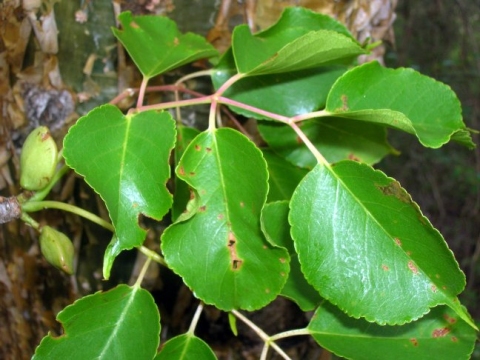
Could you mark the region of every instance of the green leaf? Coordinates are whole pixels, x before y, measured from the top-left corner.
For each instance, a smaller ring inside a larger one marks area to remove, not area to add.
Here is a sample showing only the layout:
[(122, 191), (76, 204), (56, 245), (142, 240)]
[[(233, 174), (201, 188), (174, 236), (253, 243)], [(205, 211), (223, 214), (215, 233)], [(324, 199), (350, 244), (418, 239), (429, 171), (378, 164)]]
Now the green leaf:
[(275, 298), (285, 283), (289, 269), (289, 256), (285, 250), (272, 247), (264, 238), (260, 228), (260, 214), (267, 195), (267, 171), (265, 161), (257, 147), (244, 136), (235, 130), (224, 128), (202, 133), (193, 140), (185, 152), (176, 170), (177, 176), (188, 183), (195, 192), (186, 213), (164, 232), (162, 238), (162, 249), (165, 260), (172, 269), (181, 276), (198, 298), (223, 310), (241, 309), (252, 310), (263, 307)]
[[(186, 183), (176, 176), (174, 182), (175, 186), (175, 190), (173, 198), (172, 216), (172, 220), (175, 222), (185, 209), (190, 199), (190, 191), (187, 183)], [(181, 125), (177, 126), (177, 139), (174, 153), (175, 155), (175, 165), (177, 165), (184, 152), (192, 140), (199, 134), (199, 130)]]
[(192, 62), (199, 59), (215, 56), (218, 54), (217, 50), (202, 37), (192, 33), (181, 34), (179, 31), (175, 22), (163, 16), (134, 16), (129, 12), (124, 12), (119, 15), (119, 20), (122, 25), (122, 29), (113, 29), (114, 34), (125, 47), (142, 74), (148, 78), (158, 75)]
[[(265, 31), (252, 35), (247, 25), (236, 26), (232, 35), (232, 47), (236, 65), (238, 72), (249, 75), (276, 74), (312, 68), (346, 59), (352, 61), (356, 56), (367, 53), (347, 31), (344, 26), (331, 18), (305, 9), (287, 8), (277, 23)], [(247, 49), (255, 49), (255, 51), (244, 51)]]
[[(377, 163), (388, 154), (397, 154), (396, 150), (390, 146), (386, 138), (386, 129), (379, 126), (347, 119), (323, 118), (304, 121), (300, 124), (301, 129), (320, 152), (331, 163), (348, 159), (357, 160), (369, 164)], [(258, 128), (261, 135), (271, 148), (278, 154), (297, 166), (307, 168), (312, 168), (316, 165), (317, 161), (307, 146), (300, 141), (297, 135), (290, 126), (276, 123), (264, 122), (259, 124)]]
[(158, 309), (150, 293), (144, 289), (120, 285), (108, 292), (99, 292), (80, 299), (60, 312), (57, 318), (63, 325), (65, 333), (61, 336), (55, 338), (50, 334), (43, 339), (37, 348), (33, 360), (48, 359), (69, 359), (73, 360), (98, 359), (126, 359), (152, 359), (155, 355), (159, 344), (160, 328), (160, 318)]
[(110, 260), (114, 258), (123, 250), (142, 245), (147, 232), (137, 223), (140, 214), (159, 220), (167, 213), (172, 203), (171, 195), (166, 188), (166, 183), (170, 175), (169, 157), (175, 141), (175, 122), (167, 112), (150, 111), (124, 116), (119, 109), (111, 105), (106, 105), (95, 109), (80, 119), (69, 131), (64, 140), (64, 156), (68, 165), (85, 178), (86, 182), (100, 195), (105, 202), (116, 232), (117, 239), (113, 241), (109, 254)]
[[(381, 66), (375, 61), (352, 69), (339, 78), (328, 95), (326, 110), (335, 116), (370, 122), (388, 126), (416, 135), (421, 143), (428, 147), (437, 148), (448, 142), (453, 136), (464, 145), (474, 147), (471, 137), (466, 135), (466, 128), (462, 119), (460, 102), (453, 91), (446, 85), (410, 69), (388, 69)], [(461, 132), (463, 136), (456, 136), (456, 132)]]
[[(260, 109), (289, 117), (314, 111), (325, 106), (328, 93), (334, 83), (347, 69), (343, 66), (328, 66), (285, 73), (248, 77), (238, 80), (223, 93), (225, 97)], [(212, 80), (216, 90), (236, 73), (235, 66), (231, 50), (226, 52), (212, 74)], [(229, 106), (236, 112), (245, 116), (260, 119), (271, 119), (266, 116), (236, 107)]]
[(155, 360), (169, 360), (173, 359), (178, 360), (213, 360), (217, 359), (210, 347), (201, 339), (191, 334), (187, 333), (182, 335), (176, 336), (165, 343), (160, 351), (155, 358)]
[(339, 356), (359, 360), (382, 359), (386, 360), (407, 359), (415, 360), (434, 359), (469, 359), (474, 347), (476, 333), (470, 326), (460, 319), (448, 308), (443, 306), (435, 308), (427, 315), (415, 322), (401, 326), (381, 326), (370, 323), (362, 319), (354, 319), (347, 316), (334, 306), (325, 302), (316, 312), (309, 325), (308, 329), (315, 340), (323, 347)]
[(322, 296), (354, 318), (364, 317), (369, 321), (391, 325), (402, 324), (420, 318), (436, 305), (445, 304), (456, 310), (465, 321), (470, 321), (468, 315), (461, 308), (456, 297), (465, 287), (465, 278), (453, 256), (439, 232), (434, 228), (398, 182), (364, 164), (348, 161), (343, 161), (333, 166), (318, 165), (302, 181), (291, 199), (289, 220), (292, 227), (292, 235), (302, 268), (306, 278)]
[(291, 257), (290, 266), (290, 272), (286, 283), (282, 290), (281, 295), (292, 300), (304, 311), (311, 311), (320, 303), (321, 298), (317, 291), (312, 286), (308, 284), (301, 270), (297, 255), (294, 248), (294, 244), (290, 234), (290, 227), (288, 223), (288, 214), (289, 210), (287, 201), (271, 203), (265, 205), (262, 211), (261, 222), (262, 220), (262, 229), (267, 239), (272, 245), (282, 247), (287, 249)]
[(268, 181), (269, 185), (269, 189), (267, 201), (270, 202), (281, 200), (289, 200), (302, 178), (307, 174), (306, 170), (293, 165), (284, 159), (278, 156), (269, 149), (262, 149), (263, 156), (267, 162), (269, 176)]

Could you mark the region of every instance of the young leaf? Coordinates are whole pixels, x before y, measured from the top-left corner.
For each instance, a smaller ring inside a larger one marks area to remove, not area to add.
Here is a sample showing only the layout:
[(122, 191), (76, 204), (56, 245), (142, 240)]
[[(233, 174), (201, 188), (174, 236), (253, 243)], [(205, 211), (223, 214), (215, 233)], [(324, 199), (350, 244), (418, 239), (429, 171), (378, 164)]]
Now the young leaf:
[(291, 196), (301, 180), (307, 173), (307, 170), (294, 166), (284, 159), (278, 156), (268, 149), (262, 149), (263, 155), (268, 165), (268, 170), (269, 176), (268, 180), (269, 184), (269, 189), (267, 202), (271, 202), (281, 200), (290, 200)]
[(322, 300), (318, 293), (306, 280), (300, 268), (297, 255), (294, 248), (294, 244), (290, 234), (290, 227), (288, 223), (288, 214), (289, 210), (287, 201), (283, 201), (266, 204), (262, 210), (261, 223), (262, 221), (262, 229), (268, 241), (273, 245), (286, 248), (291, 256), (290, 267), (290, 272), (286, 283), (281, 292), (281, 295), (290, 299), (296, 303), (304, 311), (312, 311)]
[(260, 214), (267, 195), (267, 171), (265, 162), (256, 146), (240, 133), (231, 129), (224, 128), (202, 133), (193, 140), (185, 152), (176, 170), (177, 175), (189, 184), (193, 190), (191, 204), (180, 218), (163, 233), (161, 245), (165, 260), (172, 269), (181, 276), (198, 298), (223, 310), (241, 309), (254, 310), (266, 305), (275, 298), (285, 283), (289, 269), (289, 257), (286, 250), (272, 247), (264, 238), (260, 228)]
[(154, 360), (169, 360), (173, 359), (178, 360), (213, 360), (217, 359), (210, 347), (201, 339), (189, 333), (177, 336), (171, 339), (164, 344), (161, 350), (157, 355)]
[[(460, 102), (453, 91), (446, 85), (436, 81), (411, 69), (388, 69), (381, 66), (375, 61), (352, 69), (339, 78), (329, 93), (326, 108), (334, 116), (381, 124), (405, 131), (415, 135), (424, 146), (437, 148), (454, 138), (470, 148), (474, 147), (471, 137), (465, 135), (467, 131), (462, 119)], [(457, 132), (462, 132), (462, 136), (455, 136)]]
[(457, 317), (453, 311), (444, 306), (437, 307), (428, 314), (415, 322), (401, 326), (381, 326), (370, 323), (362, 319), (352, 319), (328, 302), (324, 302), (321, 307), (317, 310), (308, 327), (311, 334), (320, 345), (337, 355), (351, 359), (361, 360), (382, 359), (410, 359), (414, 360), (435, 359), (469, 359), (474, 347), (476, 335), (475, 331), (463, 321)]
[(171, 195), (166, 188), (166, 183), (170, 175), (169, 157), (175, 141), (175, 122), (167, 112), (150, 111), (124, 116), (119, 109), (111, 105), (106, 105), (94, 109), (71, 127), (64, 140), (64, 156), (68, 165), (85, 178), (86, 182), (100, 195), (105, 202), (117, 236), (109, 256), (113, 258), (123, 250), (139, 246), (144, 242), (146, 231), (137, 223), (140, 214), (159, 220), (167, 213), (172, 203)]
[(163, 16), (134, 16), (129, 12), (124, 12), (119, 15), (119, 20), (122, 25), (122, 29), (113, 29), (114, 34), (125, 47), (142, 74), (147, 78), (149, 78), (176, 68), (199, 59), (215, 56), (218, 54), (217, 50), (202, 37), (192, 33), (181, 34), (176, 26), (175, 22)]
[(421, 213), (418, 207), (398, 182), (364, 164), (350, 161), (343, 161), (331, 167), (318, 164), (302, 181), (292, 197), (289, 218), (292, 228), (291, 232), (302, 268), (306, 278), (322, 296), (354, 318), (364, 317), (369, 321), (391, 325), (402, 324), (420, 318), (436, 305), (445, 304), (456, 310), (464, 320), (471, 323), (468, 316), (461, 308), (456, 297), (465, 287), (465, 278), (447, 245), (440, 234)]
[[(377, 163), (388, 154), (395, 154), (396, 150), (388, 144), (386, 129), (375, 125), (346, 119), (324, 118), (320, 119), (308, 120), (301, 123), (301, 129), (310, 140), (328, 161), (332, 163), (347, 159), (360, 161), (369, 164)], [(277, 123), (261, 122), (258, 127), (261, 136), (275, 152), (297, 166), (307, 168), (312, 168), (316, 165), (317, 161), (309, 149), (299, 139), (297, 135), (289, 126)]]
[(120, 285), (108, 292), (99, 292), (80, 299), (60, 312), (57, 318), (63, 325), (66, 334), (58, 337), (46, 336), (35, 351), (34, 360), (47, 359), (70, 359), (74, 360), (95, 359), (152, 359), (155, 355), (159, 344), (160, 328), (160, 318), (158, 309), (150, 293), (144, 289)]
[[(315, 13), (310, 10), (292, 7), (285, 10), (277, 23), (265, 31), (252, 35), (247, 25), (237, 26), (234, 30), (232, 36), (232, 47), (237, 69), (239, 73), (251, 75), (274, 74), (308, 69), (328, 64), (336, 60), (352, 60), (357, 56), (366, 52), (346, 30), (344, 26), (340, 24), (335, 20), (325, 15)], [(255, 51), (244, 51), (247, 49), (255, 49)]]
[[(237, 81), (222, 94), (229, 98), (260, 109), (289, 117), (314, 111), (325, 106), (328, 93), (334, 83), (347, 69), (343, 66), (327, 66), (279, 74), (246, 77)], [(236, 74), (235, 63), (230, 49), (224, 55), (212, 74), (212, 81), (217, 90), (231, 77)], [(231, 106), (234, 111), (245, 116), (260, 119), (269, 119), (265, 116), (246, 110)]]

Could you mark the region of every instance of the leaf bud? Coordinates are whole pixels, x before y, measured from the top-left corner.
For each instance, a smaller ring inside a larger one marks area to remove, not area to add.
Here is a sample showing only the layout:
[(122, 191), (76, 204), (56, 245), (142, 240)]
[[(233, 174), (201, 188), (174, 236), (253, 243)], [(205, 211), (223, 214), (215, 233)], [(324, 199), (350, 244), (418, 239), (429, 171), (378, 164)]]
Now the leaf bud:
[(41, 228), (40, 241), (40, 248), (43, 255), (50, 264), (70, 275), (73, 273), (73, 268), (74, 248), (72, 243), (68, 237), (62, 233), (48, 226), (44, 226)]
[(21, 170), (20, 185), (25, 189), (35, 191), (43, 189), (48, 185), (54, 175), (58, 159), (58, 150), (56, 144), (47, 127), (42, 126), (33, 130), (26, 139), (23, 146), (20, 161)]

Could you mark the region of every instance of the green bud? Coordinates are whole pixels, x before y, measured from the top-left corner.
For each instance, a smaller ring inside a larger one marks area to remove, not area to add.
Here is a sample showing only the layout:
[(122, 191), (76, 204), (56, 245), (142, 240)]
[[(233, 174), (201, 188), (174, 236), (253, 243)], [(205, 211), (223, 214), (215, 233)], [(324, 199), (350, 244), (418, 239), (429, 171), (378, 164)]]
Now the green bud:
[(27, 137), (23, 146), (20, 160), (21, 170), (20, 184), (25, 189), (35, 191), (45, 188), (49, 183), (54, 175), (57, 162), (58, 151), (56, 144), (47, 127), (42, 126), (33, 130)]
[(70, 275), (73, 273), (73, 268), (74, 248), (72, 243), (68, 237), (62, 233), (48, 226), (43, 226), (40, 231), (41, 232), (40, 239), (40, 249), (46, 260), (51, 264), (61, 270)]

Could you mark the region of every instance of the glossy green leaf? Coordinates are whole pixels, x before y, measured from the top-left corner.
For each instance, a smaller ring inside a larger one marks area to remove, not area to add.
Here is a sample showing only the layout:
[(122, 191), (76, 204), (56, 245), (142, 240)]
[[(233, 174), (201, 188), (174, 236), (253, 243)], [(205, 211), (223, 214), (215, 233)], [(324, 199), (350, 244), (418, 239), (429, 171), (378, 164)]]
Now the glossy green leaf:
[(288, 211), (289, 213), (288, 201), (283, 201), (266, 204), (262, 211), (262, 229), (268, 241), (273, 245), (286, 248), (290, 255), (290, 272), (286, 283), (282, 290), (281, 295), (292, 300), (304, 311), (311, 311), (320, 303), (321, 298), (317, 291), (307, 282), (300, 268), (297, 255), (295, 250), (293, 241), (290, 235), (290, 227), (288, 223)]
[(201, 339), (189, 333), (172, 338), (163, 345), (161, 350), (154, 359), (157, 360), (173, 360), (171, 359), (180, 360), (213, 360), (217, 359), (210, 347)]
[(277, 156), (274, 152), (268, 149), (261, 149), (268, 166), (269, 179), (268, 177), (269, 189), (267, 202), (271, 202), (281, 200), (289, 200), (302, 178), (307, 174), (306, 170), (293, 165), (281, 157)]
[(472, 322), (458, 302), (457, 296), (465, 287), (465, 278), (453, 256), (439, 232), (434, 228), (398, 182), (364, 164), (351, 161), (343, 161), (333, 166), (318, 165), (302, 181), (292, 197), (289, 219), (292, 229), (292, 235), (302, 268), (306, 278), (322, 296), (356, 319), (362, 317), (380, 324), (402, 324), (420, 318), (436, 305), (445, 304), (456, 310), (464, 320)]
[(276, 297), (285, 283), (289, 270), (289, 257), (286, 250), (272, 247), (264, 238), (260, 228), (260, 214), (267, 195), (267, 168), (261, 153), (251, 141), (235, 130), (223, 128), (202, 133), (193, 140), (185, 152), (176, 170), (177, 176), (188, 183), (193, 190), (193, 196), (185, 213), (163, 233), (161, 245), (165, 260), (172, 269), (181, 276), (198, 298), (223, 310), (241, 309), (252, 310), (265, 306)]
[[(328, 93), (334, 83), (347, 69), (343, 66), (328, 66), (285, 73), (247, 77), (236, 82), (223, 93), (225, 97), (260, 109), (289, 117), (314, 111), (325, 106)], [(212, 75), (212, 80), (216, 90), (236, 73), (232, 52), (228, 51), (217, 65)], [(236, 107), (229, 106), (236, 112), (245, 116), (260, 119), (270, 119), (266, 116)]]
[[(421, 74), (411, 69), (388, 69), (381, 66), (376, 62), (372, 62), (357, 67), (347, 72), (336, 82), (328, 96), (326, 110), (335, 116), (370, 122), (388, 126), (416, 135), (421, 143), (428, 147), (437, 148), (448, 142), (454, 137), (468, 147), (475, 147), (470, 136), (465, 136), (466, 128), (463, 122), (460, 103), (454, 92), (448, 86)], [(462, 132), (462, 137), (455, 136), (456, 132)]]
[[(249, 75), (275, 74), (307, 69), (329, 64), (334, 60), (338, 64), (340, 60), (352, 60), (357, 56), (366, 52), (348, 32), (345, 27), (330, 17), (304, 9), (291, 7), (286, 9), (277, 23), (265, 31), (252, 35), (247, 25), (236, 26), (232, 35), (232, 47), (236, 65), (238, 72)], [(245, 49), (255, 49), (255, 51), (245, 51)]]
[[(327, 160), (332, 163), (348, 159), (357, 160), (369, 164), (377, 163), (385, 156), (397, 152), (388, 144), (386, 129), (379, 126), (347, 119), (323, 118), (304, 121), (299, 125), (304, 133)], [(316, 165), (317, 161), (307, 146), (300, 141), (297, 135), (290, 126), (276, 123), (270, 123), (262, 122), (258, 127), (261, 135), (271, 148), (278, 154), (297, 166), (307, 168), (312, 168)]]
[(215, 56), (218, 54), (217, 50), (201, 36), (191, 33), (181, 34), (179, 31), (175, 22), (164, 16), (134, 16), (129, 12), (124, 12), (119, 15), (119, 20), (122, 25), (122, 29), (113, 29), (114, 34), (125, 47), (142, 74), (148, 78), (161, 74), (199, 59)]
[(308, 329), (313, 337), (321, 346), (338, 355), (349, 359), (362, 360), (381, 359), (386, 360), (409, 359), (413, 360), (436, 359), (448, 359), (465, 360), (469, 359), (474, 347), (476, 333), (470, 326), (456, 316), (452, 310), (443, 306), (435, 308), (428, 314), (415, 322), (401, 326), (381, 326), (370, 323), (362, 319), (354, 319), (349, 317), (334, 306), (325, 301), (316, 312), (309, 325)]
[[(175, 221), (182, 214), (185, 209), (187, 204), (190, 199), (190, 191), (187, 183), (186, 183), (176, 176), (174, 182), (175, 186), (175, 190), (173, 198), (172, 216), (172, 220)], [(175, 165), (177, 165), (184, 152), (192, 140), (200, 133), (197, 129), (181, 125), (177, 127), (177, 139), (175, 148), (174, 152), (175, 158)]]
[(65, 333), (57, 338), (49, 335), (44, 338), (36, 350), (33, 360), (48, 359), (69, 359), (73, 360), (98, 359), (108, 360), (113, 359), (152, 359), (155, 355), (159, 344), (160, 328), (160, 318), (158, 309), (150, 293), (144, 289), (120, 285), (108, 292), (99, 292), (80, 299), (60, 312), (57, 318), (63, 325)]
[(167, 112), (150, 111), (124, 116), (119, 109), (111, 105), (106, 105), (95, 109), (78, 121), (69, 131), (64, 140), (64, 156), (68, 165), (85, 178), (86, 182), (100, 195), (105, 202), (115, 229), (117, 238), (109, 249), (110, 260), (123, 250), (139, 246), (144, 242), (146, 231), (137, 223), (140, 214), (159, 220), (168, 212), (172, 203), (171, 195), (166, 188), (166, 183), (170, 175), (168, 160), (175, 141), (175, 123)]

